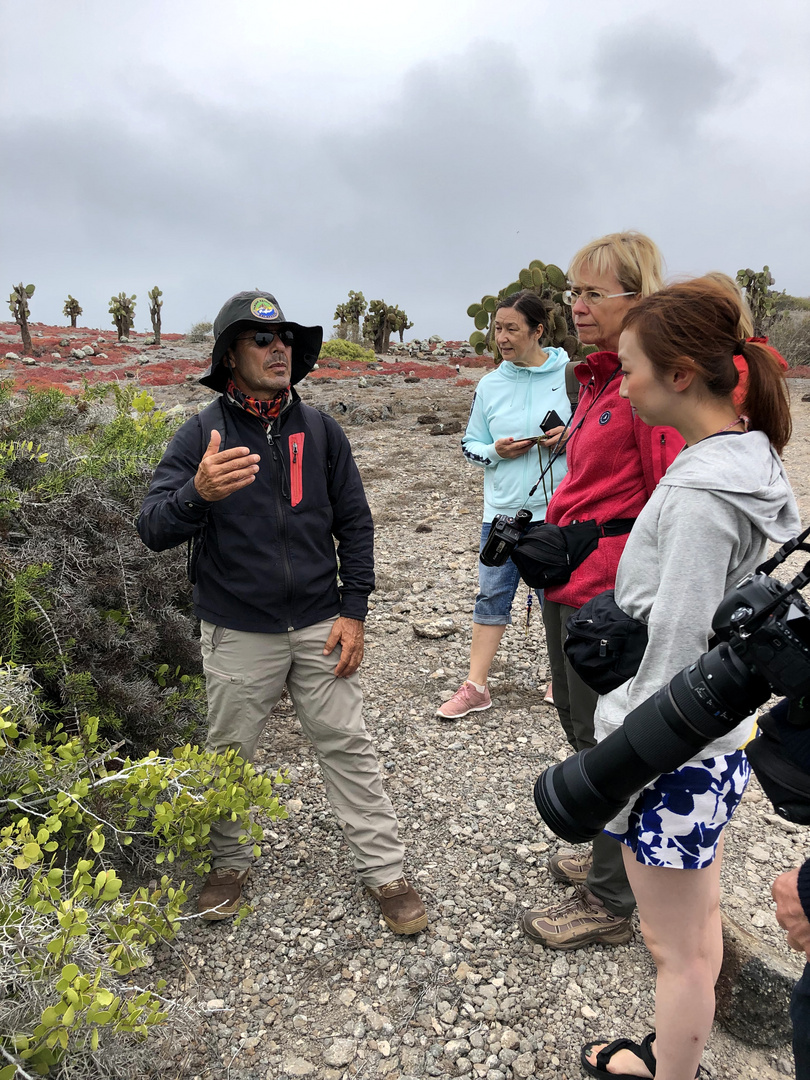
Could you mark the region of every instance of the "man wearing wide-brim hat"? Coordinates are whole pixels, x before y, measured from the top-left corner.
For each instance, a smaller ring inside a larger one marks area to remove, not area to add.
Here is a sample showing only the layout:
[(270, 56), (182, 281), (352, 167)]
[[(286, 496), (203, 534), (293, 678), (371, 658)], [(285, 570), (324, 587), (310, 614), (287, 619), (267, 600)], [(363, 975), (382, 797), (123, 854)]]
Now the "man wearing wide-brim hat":
[[(362, 718), (362, 697), (356, 672), (363, 658), (363, 622), (374, 583), (372, 518), (348, 441), (337, 422), (303, 403), (294, 388), (316, 364), (323, 330), (286, 320), (274, 295), (264, 291), (240, 292), (227, 301), (215, 320), (212, 367), (200, 381), (222, 395), (178, 430), (156, 471), (138, 519), (139, 534), (154, 551), (190, 542), (189, 573), (201, 635), (209, 714), (208, 751), (236, 748), (244, 759), (252, 760), (263, 729), (286, 684), (302, 727), (316, 748), (330, 802), (341, 824), (359, 876), (378, 901), (385, 921), (395, 933), (413, 934), (427, 926), (425, 907), (403, 873), (403, 852), (394, 811), (383, 788), (376, 755)], [(203, 918), (216, 921), (236, 914), (252, 860), (250, 846), (240, 842), (242, 823), (223, 819), (211, 827), (211, 872), (197, 904)]]

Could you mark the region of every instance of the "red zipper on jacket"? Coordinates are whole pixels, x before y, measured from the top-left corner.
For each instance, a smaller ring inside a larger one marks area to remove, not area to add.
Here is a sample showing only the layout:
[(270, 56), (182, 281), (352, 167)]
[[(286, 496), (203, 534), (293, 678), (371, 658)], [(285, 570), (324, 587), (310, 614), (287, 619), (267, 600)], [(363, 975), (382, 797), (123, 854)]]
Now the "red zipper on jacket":
[(288, 435), (288, 442), (290, 466), (291, 498), (291, 506), (296, 506), (303, 498), (303, 477), (302, 468), (305, 433), (299, 432)]

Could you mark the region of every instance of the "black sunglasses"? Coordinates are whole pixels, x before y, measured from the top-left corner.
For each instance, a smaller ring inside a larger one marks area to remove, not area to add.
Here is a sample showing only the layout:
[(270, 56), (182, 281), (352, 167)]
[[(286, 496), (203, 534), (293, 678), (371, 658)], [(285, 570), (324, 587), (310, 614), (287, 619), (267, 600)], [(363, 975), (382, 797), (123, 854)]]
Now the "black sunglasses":
[(246, 334), (236, 339), (242, 341), (253, 340), (258, 347), (265, 347), (273, 343), (277, 338), (281, 344), (286, 345), (292, 344), (293, 340), (293, 332), (289, 330), (282, 331), (259, 331), (254, 334)]

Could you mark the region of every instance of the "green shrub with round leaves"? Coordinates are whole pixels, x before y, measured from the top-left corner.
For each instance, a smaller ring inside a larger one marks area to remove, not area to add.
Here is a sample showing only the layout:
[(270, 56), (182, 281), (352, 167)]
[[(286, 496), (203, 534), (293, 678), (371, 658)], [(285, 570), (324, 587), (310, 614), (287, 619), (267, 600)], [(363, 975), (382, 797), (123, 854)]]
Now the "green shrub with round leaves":
[[(0, 1054), (25, 1075), (58, 1073), (60, 1077), (150, 1075), (157, 1058), (143, 1049), (146, 1036), (171, 1021), (176, 1005), (161, 995), (162, 985), (144, 989), (132, 980), (135, 972), (149, 964), (151, 946), (176, 934), (187, 897), (185, 881), (176, 884), (167, 876), (126, 896), (112, 863), (177, 864), (201, 874), (209, 870), (208, 842), (212, 822), (225, 817), (242, 819), (248, 843), (258, 844), (262, 828), (248, 816), (253, 806), (275, 821), (287, 816), (275, 790), (287, 781), (285, 775), (265, 776), (232, 752), (210, 755), (193, 746), (178, 747), (167, 757), (152, 753), (141, 759), (120, 759), (118, 749), (99, 739), (97, 718), (82, 717), (77, 734), (41, 725), (35, 690), (26, 669), (0, 663), (0, 815), (0, 985), (6, 987), (0, 1021)], [(132, 1072), (119, 1071), (123, 1056)]]

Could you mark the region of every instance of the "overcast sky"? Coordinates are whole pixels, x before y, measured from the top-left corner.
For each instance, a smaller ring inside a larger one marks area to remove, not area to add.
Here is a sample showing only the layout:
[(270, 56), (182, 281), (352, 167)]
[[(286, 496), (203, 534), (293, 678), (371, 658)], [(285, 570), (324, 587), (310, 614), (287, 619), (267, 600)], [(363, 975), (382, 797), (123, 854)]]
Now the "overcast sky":
[(659, 242), (672, 277), (769, 263), (779, 289), (810, 295), (810, 4), (803, 0), (599, 0), (562, 3), (516, 0), (503, 8), (476, 0), (317, 0), (70, 0), (0, 0), (0, 288), (33, 281), (32, 320), (58, 323), (68, 292), (81, 301), (84, 324), (111, 329), (108, 298), (121, 290), (138, 295), (136, 330), (148, 326), (148, 288), (162, 287), (164, 330), (181, 332), (214, 315), (229, 294), (256, 286), (274, 291), (288, 318), (331, 327), (334, 308), (351, 288), (402, 306), (416, 325), (408, 336), (466, 337), (473, 329), (466, 306), (509, 282), (533, 257), (565, 265), (582, 243), (609, 231), (638, 227)]

